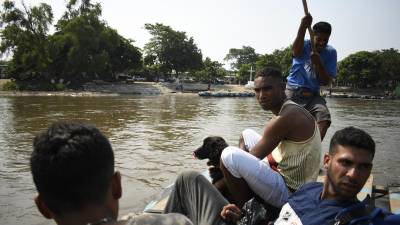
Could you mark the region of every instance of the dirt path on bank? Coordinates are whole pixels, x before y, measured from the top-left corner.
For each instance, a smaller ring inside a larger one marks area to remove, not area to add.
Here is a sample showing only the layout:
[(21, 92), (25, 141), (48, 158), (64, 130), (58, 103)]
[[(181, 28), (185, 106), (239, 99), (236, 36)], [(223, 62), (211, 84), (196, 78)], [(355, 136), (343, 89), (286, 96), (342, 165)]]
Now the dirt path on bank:
[[(183, 83), (182, 85), (183, 89), (179, 89), (179, 85), (172, 83), (140, 82), (131, 83), (113, 82), (106, 82), (98, 83), (90, 82), (82, 85), (82, 90), (51, 91), (0, 91), (0, 97), (1, 96), (95, 96), (118, 95), (124, 94), (143, 95), (156, 95), (180, 93), (191, 94), (196, 94), (200, 91), (206, 91), (208, 87), (208, 84), (194, 83)], [(211, 91), (220, 91), (241, 92), (250, 91), (241, 85), (211, 85)], [(0, 90), (3, 84), (10, 80), (0, 79)]]

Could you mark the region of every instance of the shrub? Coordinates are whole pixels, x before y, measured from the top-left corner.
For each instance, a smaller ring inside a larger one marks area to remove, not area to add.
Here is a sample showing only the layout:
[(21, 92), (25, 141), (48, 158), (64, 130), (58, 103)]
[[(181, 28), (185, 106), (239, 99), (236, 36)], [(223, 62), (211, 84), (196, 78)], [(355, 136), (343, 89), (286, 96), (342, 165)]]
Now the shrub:
[(55, 86), (55, 90), (58, 91), (64, 91), (66, 87), (65, 86), (65, 85), (61, 83), (57, 83)]
[(398, 85), (397, 85), (396, 89), (394, 91), (394, 95), (398, 97), (400, 97), (400, 84)]
[(2, 90), (7, 91), (14, 91), (19, 90), (19, 88), (18, 84), (14, 81), (9, 81), (7, 82), (2, 86)]

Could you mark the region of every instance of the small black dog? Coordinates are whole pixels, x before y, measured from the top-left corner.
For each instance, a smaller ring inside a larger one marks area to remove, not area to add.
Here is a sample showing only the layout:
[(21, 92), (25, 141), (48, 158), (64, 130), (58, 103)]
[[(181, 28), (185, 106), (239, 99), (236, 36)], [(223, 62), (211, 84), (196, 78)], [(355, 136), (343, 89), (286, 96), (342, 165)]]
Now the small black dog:
[(221, 137), (217, 136), (209, 136), (203, 140), (203, 145), (196, 149), (193, 153), (193, 154), (196, 158), (201, 160), (204, 159), (208, 159), (210, 160), (206, 163), (209, 167), (209, 173), (213, 184), (217, 181), (224, 177), (223, 176), (222, 172), (219, 167), (220, 163), (220, 159), (223, 149), (224, 149), (229, 146), (228, 145), (225, 140)]

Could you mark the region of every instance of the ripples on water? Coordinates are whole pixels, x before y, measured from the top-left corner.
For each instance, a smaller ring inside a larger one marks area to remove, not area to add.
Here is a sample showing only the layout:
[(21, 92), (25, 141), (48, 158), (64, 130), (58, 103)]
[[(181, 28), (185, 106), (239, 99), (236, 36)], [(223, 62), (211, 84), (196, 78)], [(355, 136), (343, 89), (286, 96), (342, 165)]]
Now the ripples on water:
[[(237, 145), (239, 133), (245, 128), (253, 128), (261, 133), (266, 121), (273, 116), (259, 107), (254, 98), (202, 98), (190, 95), (169, 95), (167, 96), (76, 97), (10, 97), (0, 98), (0, 143), (2, 147), (0, 154), (0, 221), (5, 224), (52, 224), (41, 217), (33, 205), (34, 188), (30, 174), (28, 162), (31, 149), (32, 138), (38, 132), (43, 130), (52, 122), (60, 120), (75, 120), (94, 124), (108, 136), (113, 146), (116, 157), (116, 167), (123, 175), (123, 197), (121, 201), (121, 215), (130, 211), (140, 211), (153, 195), (172, 182), (179, 172), (190, 169), (199, 170), (206, 170), (205, 161), (193, 160), (192, 151), (202, 143), (202, 139), (209, 135), (221, 135), (232, 145)], [(374, 172), (376, 181), (382, 184), (399, 183), (400, 170), (397, 165), (400, 158), (397, 152), (400, 141), (400, 101), (381, 101), (346, 99), (328, 99), (328, 105), (332, 113), (333, 122), (323, 143), (324, 151), (328, 146), (328, 141), (336, 130), (350, 125), (359, 127), (368, 131), (377, 143)]]

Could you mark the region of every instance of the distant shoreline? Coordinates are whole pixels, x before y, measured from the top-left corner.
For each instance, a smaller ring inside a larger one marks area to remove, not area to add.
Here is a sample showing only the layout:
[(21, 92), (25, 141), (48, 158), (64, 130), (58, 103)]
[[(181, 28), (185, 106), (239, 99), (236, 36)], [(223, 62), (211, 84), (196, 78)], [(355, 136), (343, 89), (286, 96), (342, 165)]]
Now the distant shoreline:
[[(83, 97), (117, 96), (128, 95), (141, 95), (145, 96), (152, 95), (162, 95), (179, 94), (196, 95), (202, 91), (207, 91), (209, 85), (200, 83), (183, 83), (182, 86), (174, 83), (139, 82), (137, 82), (130, 84), (119, 82), (110, 82), (98, 84), (98, 83), (91, 82), (84, 85), (82, 90), (50, 91), (0, 91), (0, 96), (60, 96)], [(400, 98), (382, 90), (373, 88), (365, 89), (358, 89), (346, 87), (336, 87), (332, 88), (332, 94), (330, 94), (329, 87), (322, 87), (321, 92), (326, 98), (349, 98), (372, 99), (400, 99)], [(235, 85), (226, 84), (222, 85), (211, 85), (211, 92), (235, 92), (237, 93), (252, 92), (252, 90), (247, 89), (242, 85)]]

